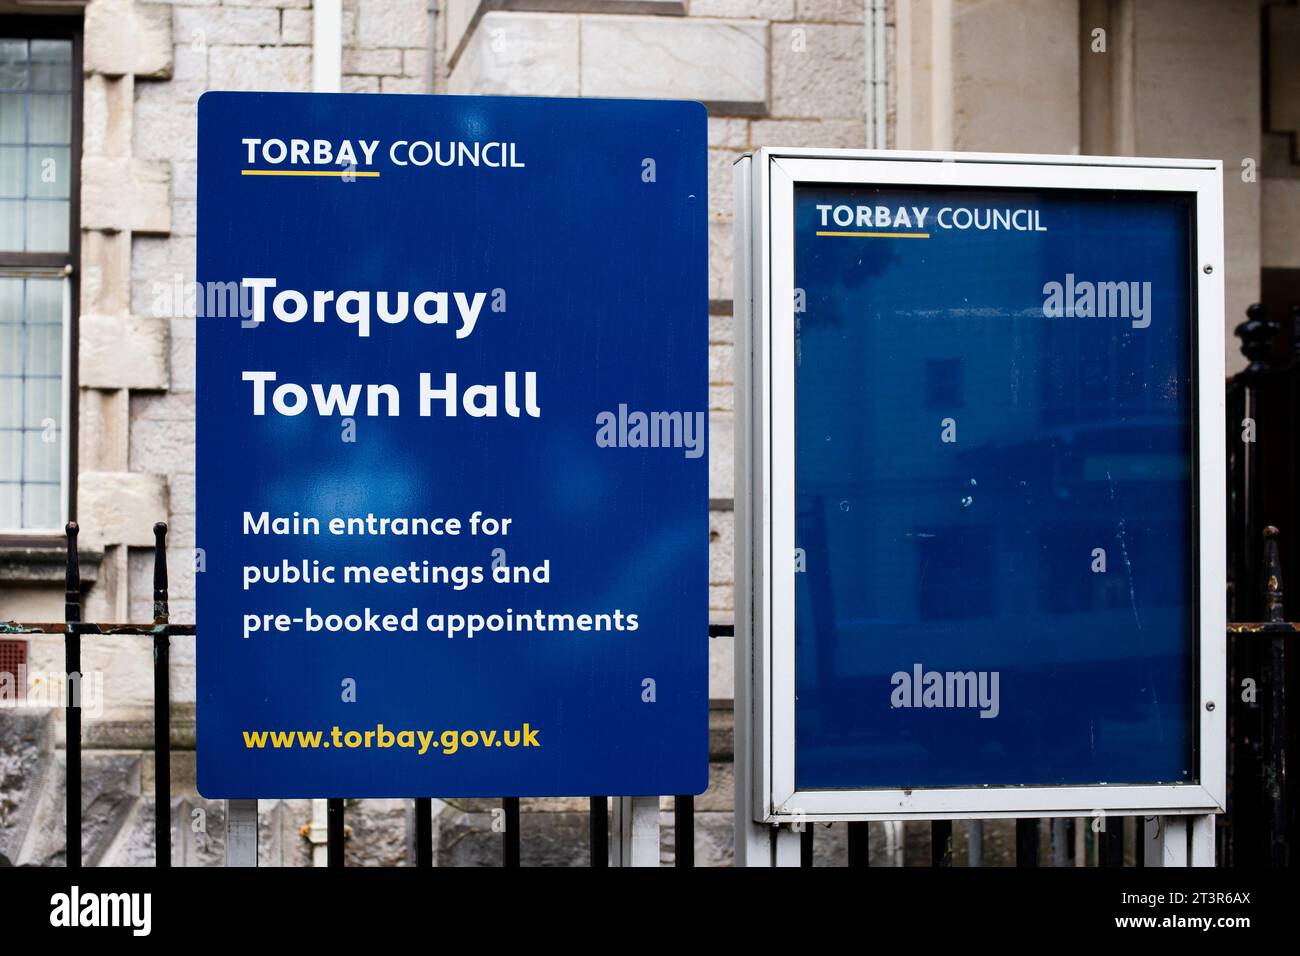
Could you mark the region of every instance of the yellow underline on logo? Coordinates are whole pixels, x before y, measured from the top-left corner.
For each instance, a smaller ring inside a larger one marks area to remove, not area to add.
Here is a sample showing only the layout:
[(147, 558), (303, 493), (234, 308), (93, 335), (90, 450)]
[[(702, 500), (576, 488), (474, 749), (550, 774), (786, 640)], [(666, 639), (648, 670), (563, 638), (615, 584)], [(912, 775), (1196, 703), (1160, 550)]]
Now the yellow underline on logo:
[(240, 174), (246, 176), (295, 176), (318, 177), (333, 177), (348, 176), (375, 178), (380, 176), (380, 172), (359, 172), (343, 170), (337, 171), (307, 170), (267, 170), (243, 169)]
[(926, 239), (930, 238), (930, 234), (926, 232), (862, 232), (840, 231), (816, 231), (815, 236), (838, 237), (896, 238), (915, 238)]

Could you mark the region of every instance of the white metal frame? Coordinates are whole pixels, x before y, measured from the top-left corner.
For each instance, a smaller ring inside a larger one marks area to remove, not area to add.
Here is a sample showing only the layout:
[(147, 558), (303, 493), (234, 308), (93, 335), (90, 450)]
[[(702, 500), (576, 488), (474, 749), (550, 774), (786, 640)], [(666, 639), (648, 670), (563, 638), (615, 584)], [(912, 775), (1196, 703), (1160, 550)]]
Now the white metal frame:
[[(771, 825), (803, 820), (942, 819), (1049, 816), (1213, 814), (1225, 804), (1225, 635), (1224, 272), (1221, 167), (1220, 161), (859, 150), (764, 149), (740, 161), (736, 180), (737, 316), (737, 756), (741, 781), (749, 778), (748, 819)], [(1198, 782), (1188, 784), (997, 787), (896, 790), (797, 790), (795, 786), (794, 401), (794, 187), (800, 183), (1171, 191), (1195, 194), (1197, 336), (1199, 671)], [(738, 813), (738, 853), (743, 829)]]

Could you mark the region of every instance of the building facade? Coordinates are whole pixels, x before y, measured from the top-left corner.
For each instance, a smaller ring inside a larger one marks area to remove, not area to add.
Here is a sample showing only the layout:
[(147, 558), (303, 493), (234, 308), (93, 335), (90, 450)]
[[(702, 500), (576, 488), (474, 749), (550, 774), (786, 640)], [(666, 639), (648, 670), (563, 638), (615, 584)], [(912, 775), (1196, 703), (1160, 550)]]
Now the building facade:
[[(1282, 309), (1300, 301), (1300, 75), (1300, 5), (1258, 0), (422, 0), (0, 0), (0, 620), (59, 621), (63, 597), (62, 524), (79, 522), (87, 621), (151, 620), (152, 524), (168, 521), (173, 621), (193, 621), (194, 535), (194, 314), (196, 101), (204, 90), (305, 90), (695, 99), (710, 109), (710, 612), (716, 623), (732, 620), (733, 371), (731, 165), (738, 156), (763, 145), (1205, 157), (1223, 160), (1226, 211), (1228, 372), (1244, 364), (1231, 331), (1251, 301)], [(152, 656), (148, 641), (123, 636), (85, 642), (83, 669), (102, 678), (102, 700), (84, 700), (86, 862), (152, 863)], [(0, 711), (0, 863), (59, 863), (62, 858), (62, 725), (58, 712), (30, 699)], [(222, 807), (196, 794), (193, 770), (194, 658), (191, 638), (172, 643), (174, 845), (177, 863), (217, 863), (222, 857)], [(711, 641), (711, 788), (697, 803), (697, 862), (724, 865), (731, 859), (730, 710), (733, 686), (730, 638)], [(412, 861), (411, 802), (368, 800), (349, 811), (351, 862), (395, 864)], [(526, 802), (524, 861), (582, 864), (586, 859), (585, 800)], [(321, 807), (310, 801), (262, 802), (262, 855), (266, 864), (310, 865), (325, 838)], [(487, 864), (498, 857), (492, 800), (434, 803), (440, 863)], [(0, 670), (26, 668), (25, 692), (59, 685), (63, 642), (35, 637), (0, 640)], [(896, 828), (872, 844), (897, 859), (908, 842)], [(231, 463), (229, 481), (255, 480), (253, 463)], [(843, 845), (830, 839), (821, 851), (832, 860)]]

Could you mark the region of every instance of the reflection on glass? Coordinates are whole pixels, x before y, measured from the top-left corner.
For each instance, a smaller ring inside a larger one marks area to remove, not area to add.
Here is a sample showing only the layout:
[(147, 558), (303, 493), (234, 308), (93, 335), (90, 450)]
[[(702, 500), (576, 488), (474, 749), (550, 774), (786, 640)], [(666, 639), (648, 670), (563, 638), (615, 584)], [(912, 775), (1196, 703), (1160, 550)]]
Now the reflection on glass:
[(27, 250), (35, 252), (52, 252), (63, 251), (68, 248), (69, 216), (69, 202), (59, 200), (34, 200), (27, 203)]
[(62, 466), (64, 447), (64, 358), (63, 351), (65, 278), (0, 276), (0, 530), (53, 530), (62, 523)]
[[(796, 189), (795, 285), (806, 292), (806, 308), (796, 318), (796, 544), (805, 551), (807, 570), (796, 577), (796, 783), (806, 789), (1191, 781), (1195, 775), (1193, 502), (1189, 231), (1192, 199), (1182, 195), (809, 186)], [(1082, 296), (1075, 282), (1106, 283), (1107, 306), (1120, 311), (1119, 283), (1134, 294), (1117, 315), (1054, 314), (1049, 282)]]
[(67, 40), (22, 40), (0, 39), (0, 250), (27, 252), (66, 252), (69, 247), (72, 117), (71, 87), (72, 83), (71, 42)]

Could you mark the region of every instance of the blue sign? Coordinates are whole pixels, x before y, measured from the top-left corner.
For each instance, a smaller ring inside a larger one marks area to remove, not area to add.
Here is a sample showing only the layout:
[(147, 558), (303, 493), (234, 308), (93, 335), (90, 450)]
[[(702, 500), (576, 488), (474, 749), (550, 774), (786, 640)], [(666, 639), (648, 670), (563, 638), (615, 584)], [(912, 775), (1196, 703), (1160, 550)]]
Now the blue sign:
[(693, 103), (471, 97), (207, 93), (199, 104), (197, 495), (198, 787), (207, 798), (479, 796), (700, 793), (707, 778), (707, 190), (705, 109)]
[(796, 577), (795, 779), (799, 790), (1028, 785), (1192, 783), (1197, 777), (1195, 418), (1194, 198), (1187, 194), (1015, 189), (796, 185), (795, 191), (796, 361), (796, 540), (806, 567)]

